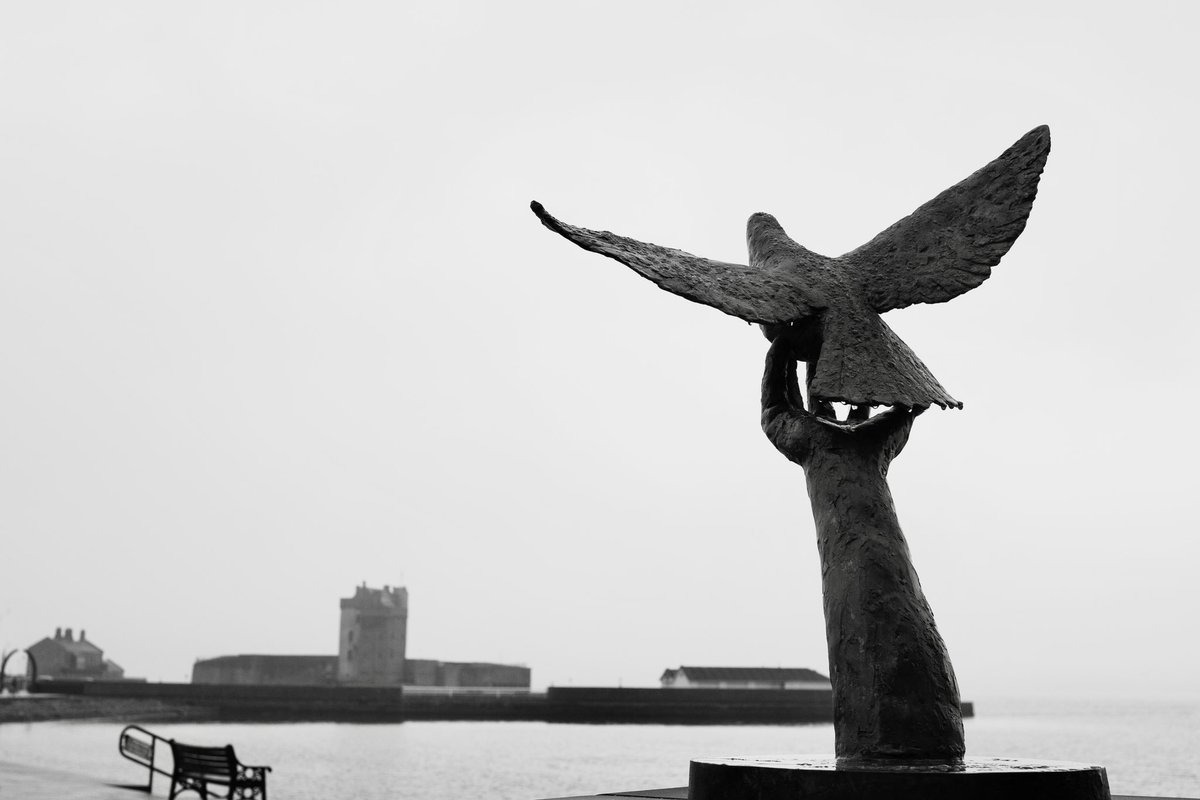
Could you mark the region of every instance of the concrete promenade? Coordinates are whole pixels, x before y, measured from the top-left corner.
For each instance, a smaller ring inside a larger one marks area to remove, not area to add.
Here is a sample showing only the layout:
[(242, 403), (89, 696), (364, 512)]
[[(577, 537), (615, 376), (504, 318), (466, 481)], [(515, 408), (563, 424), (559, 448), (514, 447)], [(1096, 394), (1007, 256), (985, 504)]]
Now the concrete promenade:
[[(63, 770), (29, 767), (0, 759), (0, 798), (7, 800), (135, 800), (139, 797), (146, 797), (146, 793), (115, 783), (127, 771), (114, 768), (111, 775), (90, 775)], [(556, 799), (561, 800), (619, 800), (623, 798), (637, 798), (641, 800), (688, 800), (687, 786), (662, 789), (636, 790)], [(1167, 798), (1143, 796), (1113, 795), (1113, 800), (1190, 800), (1185, 798)], [(166, 797), (169, 780), (156, 776), (154, 796)], [(114, 762), (119, 767), (119, 760)]]
[[(63, 770), (27, 766), (0, 759), (0, 798), (7, 800), (131, 800), (148, 795), (143, 791), (137, 791), (115, 783), (126, 771), (120, 769), (121, 763), (114, 750), (115, 765), (111, 775), (97, 776)], [(156, 780), (154, 796), (166, 796), (170, 782), (159, 776)]]

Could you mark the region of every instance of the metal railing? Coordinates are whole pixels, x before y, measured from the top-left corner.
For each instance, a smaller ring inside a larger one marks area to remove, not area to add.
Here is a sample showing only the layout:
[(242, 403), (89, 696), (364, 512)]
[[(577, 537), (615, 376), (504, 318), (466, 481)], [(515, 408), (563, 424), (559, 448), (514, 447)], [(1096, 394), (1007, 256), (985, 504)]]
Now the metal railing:
[(159, 736), (137, 725), (128, 725), (121, 732), (119, 739), (119, 752), (123, 757), (140, 765), (148, 768), (148, 780), (145, 790), (148, 794), (152, 792), (154, 773), (170, 778), (173, 774), (155, 765), (155, 759), (158, 743), (163, 741), (169, 750), (171, 740)]

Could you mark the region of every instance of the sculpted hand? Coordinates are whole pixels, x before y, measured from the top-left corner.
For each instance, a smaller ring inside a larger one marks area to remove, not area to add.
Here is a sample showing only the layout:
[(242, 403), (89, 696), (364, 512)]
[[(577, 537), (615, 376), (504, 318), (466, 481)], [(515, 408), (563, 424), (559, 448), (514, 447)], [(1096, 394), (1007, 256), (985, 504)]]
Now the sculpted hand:
[(900, 453), (907, 440), (914, 418), (925, 411), (925, 407), (909, 408), (897, 405), (868, 419), (869, 406), (856, 406), (845, 422), (836, 421), (831, 404), (817, 401), (811, 411), (806, 410), (798, 382), (795, 348), (785, 329), (776, 328), (774, 338), (767, 354), (762, 385), (762, 409), (761, 422), (764, 433), (774, 446), (791, 461), (804, 466), (815, 442), (820, 442), (822, 447), (850, 448), (876, 452), (884, 458), (884, 465)]

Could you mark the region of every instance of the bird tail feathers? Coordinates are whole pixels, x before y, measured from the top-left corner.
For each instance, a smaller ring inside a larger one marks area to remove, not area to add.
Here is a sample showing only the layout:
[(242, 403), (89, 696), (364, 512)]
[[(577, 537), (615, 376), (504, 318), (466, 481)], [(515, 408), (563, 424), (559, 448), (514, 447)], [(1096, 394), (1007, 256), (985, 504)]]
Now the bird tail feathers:
[(962, 404), (950, 395), (906, 344), (892, 331), (876, 313), (864, 308), (850, 314), (827, 308), (823, 315), (821, 350), (809, 388), (816, 399), (859, 405), (883, 405), (887, 406), (961, 408)]

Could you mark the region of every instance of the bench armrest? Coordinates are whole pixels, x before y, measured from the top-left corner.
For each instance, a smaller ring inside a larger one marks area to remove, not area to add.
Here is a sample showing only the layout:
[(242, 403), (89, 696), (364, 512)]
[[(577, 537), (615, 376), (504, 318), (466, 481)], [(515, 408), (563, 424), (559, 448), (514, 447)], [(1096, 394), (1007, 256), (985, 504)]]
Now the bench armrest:
[(240, 781), (264, 781), (267, 773), (271, 771), (271, 767), (267, 766), (260, 766), (246, 765), (239, 763), (237, 765), (237, 779)]

